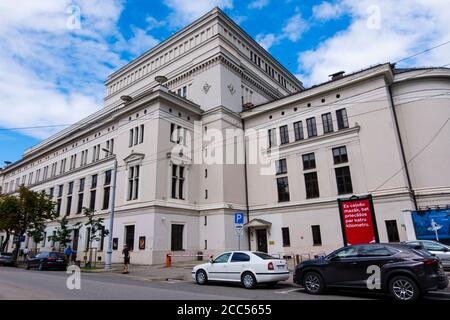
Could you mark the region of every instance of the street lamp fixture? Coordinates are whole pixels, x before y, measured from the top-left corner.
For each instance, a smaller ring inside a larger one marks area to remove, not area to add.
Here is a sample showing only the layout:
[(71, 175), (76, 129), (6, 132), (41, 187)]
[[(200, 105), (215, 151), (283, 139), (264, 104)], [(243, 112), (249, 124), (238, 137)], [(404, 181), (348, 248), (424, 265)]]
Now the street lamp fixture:
[[(111, 269), (112, 259), (112, 255), (113, 249), (112, 251), (113, 235), (114, 218), (115, 210), (115, 197), (116, 189), (117, 171), (118, 165), (117, 156), (114, 156), (114, 164), (112, 174), (112, 191), (110, 200), (109, 223), (108, 246), (105, 262), (105, 270)], [(101, 149), (110, 155), (110, 150), (104, 148)]]

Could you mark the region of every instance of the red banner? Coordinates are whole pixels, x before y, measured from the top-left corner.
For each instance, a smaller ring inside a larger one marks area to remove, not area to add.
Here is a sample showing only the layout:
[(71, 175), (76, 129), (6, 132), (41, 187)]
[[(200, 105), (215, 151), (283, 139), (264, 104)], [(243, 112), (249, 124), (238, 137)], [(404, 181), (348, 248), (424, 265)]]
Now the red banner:
[(344, 238), (347, 245), (351, 245), (371, 243), (377, 242), (377, 237), (375, 228), (374, 215), (372, 209), (371, 198), (365, 198), (363, 199), (357, 199), (341, 200), (339, 201), (341, 217), (341, 221), (343, 225)]

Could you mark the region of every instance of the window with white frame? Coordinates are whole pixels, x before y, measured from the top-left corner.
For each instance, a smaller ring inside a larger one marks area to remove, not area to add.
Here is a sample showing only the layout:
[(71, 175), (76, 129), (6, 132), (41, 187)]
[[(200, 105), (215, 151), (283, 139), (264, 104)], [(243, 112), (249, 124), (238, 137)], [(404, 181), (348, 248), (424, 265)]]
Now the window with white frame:
[(172, 168), (171, 187), (171, 197), (174, 199), (179, 199), (183, 200), (184, 198), (185, 167), (183, 166), (172, 164)]
[(140, 165), (134, 165), (129, 167), (128, 172), (129, 170), (128, 177), (128, 192), (127, 199), (128, 201), (132, 200), (136, 200), (138, 198), (139, 188), (139, 183)]

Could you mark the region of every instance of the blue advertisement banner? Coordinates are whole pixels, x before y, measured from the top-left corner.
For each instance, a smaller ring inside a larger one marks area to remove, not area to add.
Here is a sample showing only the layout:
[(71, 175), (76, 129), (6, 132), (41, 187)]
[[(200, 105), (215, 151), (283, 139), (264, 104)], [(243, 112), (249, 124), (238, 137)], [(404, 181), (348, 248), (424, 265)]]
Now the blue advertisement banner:
[(450, 209), (435, 209), (437, 210), (412, 211), (412, 219), (414, 226), (417, 239), (424, 240), (432, 240), (450, 244)]

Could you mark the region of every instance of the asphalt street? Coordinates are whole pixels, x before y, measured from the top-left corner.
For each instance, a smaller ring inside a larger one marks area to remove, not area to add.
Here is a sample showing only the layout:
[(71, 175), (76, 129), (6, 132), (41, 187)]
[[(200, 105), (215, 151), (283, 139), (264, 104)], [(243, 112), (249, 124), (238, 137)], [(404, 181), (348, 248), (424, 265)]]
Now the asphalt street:
[[(126, 276), (114, 274), (98, 273), (81, 273), (80, 289), (69, 290), (66, 285), (67, 280), (70, 275), (62, 271), (48, 271), (26, 270), (18, 268), (0, 267), (0, 299), (27, 299), (38, 300), (42, 299), (61, 300), (125, 300), (129, 299), (136, 300), (236, 300), (244, 299), (273, 300), (295, 300), (336, 299), (345, 300), (368, 299), (385, 299), (383, 295), (379, 294), (342, 291), (330, 292), (326, 295), (316, 296), (305, 294), (302, 289), (289, 283), (282, 283), (272, 289), (262, 286), (254, 290), (245, 290), (238, 285), (222, 284), (210, 284), (206, 286), (198, 286), (192, 281), (148, 281), (130, 274)], [(430, 294), (426, 299), (450, 299), (450, 291)]]

